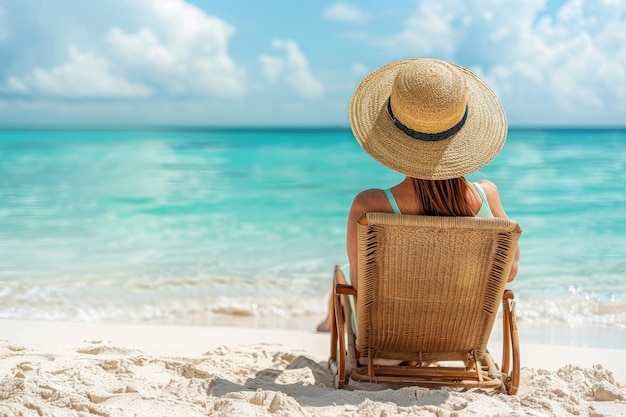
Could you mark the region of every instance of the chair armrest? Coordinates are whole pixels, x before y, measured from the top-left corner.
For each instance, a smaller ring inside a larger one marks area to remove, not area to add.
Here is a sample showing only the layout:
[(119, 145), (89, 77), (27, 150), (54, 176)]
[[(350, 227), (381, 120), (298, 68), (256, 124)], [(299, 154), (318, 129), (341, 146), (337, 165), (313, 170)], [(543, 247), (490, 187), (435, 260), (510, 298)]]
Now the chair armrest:
[(357, 296), (357, 292), (352, 285), (345, 284), (341, 284), (337, 283), (335, 286), (334, 291), (335, 294), (341, 294)]

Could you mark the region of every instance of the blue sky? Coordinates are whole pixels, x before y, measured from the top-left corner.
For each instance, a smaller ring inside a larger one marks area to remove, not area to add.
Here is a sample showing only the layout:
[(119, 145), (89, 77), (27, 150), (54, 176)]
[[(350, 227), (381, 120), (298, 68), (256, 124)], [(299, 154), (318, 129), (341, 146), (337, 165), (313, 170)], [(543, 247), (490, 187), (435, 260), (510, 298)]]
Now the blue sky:
[(264, 0), (118, 0), (96, 1), (68, 0), (0, 0), (0, 124), (94, 123), (99, 124), (298, 125), (347, 126), (347, 107), (351, 92), (365, 74), (389, 62), (409, 57), (434, 57), (453, 61), (481, 75), (501, 97), (511, 126), (538, 125), (626, 125), (626, 0), (444, 0), (432, 1), (408, 0), (347, 2)]

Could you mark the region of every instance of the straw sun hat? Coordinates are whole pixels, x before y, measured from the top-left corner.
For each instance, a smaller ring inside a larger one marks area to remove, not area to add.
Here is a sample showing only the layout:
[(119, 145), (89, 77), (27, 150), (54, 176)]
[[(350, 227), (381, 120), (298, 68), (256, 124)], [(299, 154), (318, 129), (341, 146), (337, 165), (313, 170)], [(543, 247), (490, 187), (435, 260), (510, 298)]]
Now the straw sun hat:
[(434, 59), (415, 58), (393, 62), (374, 71), (364, 78), (355, 90), (350, 101), (349, 116), (353, 133), (364, 150), (380, 163), (403, 174), (417, 178), (436, 180), (460, 177), (473, 172), (488, 164), (499, 152), (504, 144), (507, 133), (506, 117), (500, 101), (488, 85), (467, 69), (448, 62)]

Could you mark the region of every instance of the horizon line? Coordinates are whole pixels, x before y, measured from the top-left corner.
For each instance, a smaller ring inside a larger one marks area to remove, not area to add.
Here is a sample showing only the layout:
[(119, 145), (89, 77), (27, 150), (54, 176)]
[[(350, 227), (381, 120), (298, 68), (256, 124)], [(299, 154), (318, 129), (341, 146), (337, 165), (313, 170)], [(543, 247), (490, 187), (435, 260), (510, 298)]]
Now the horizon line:
[[(321, 131), (326, 130), (350, 130), (350, 125), (309, 125), (305, 124), (283, 125), (279, 124), (257, 125), (230, 125), (204, 124), (164, 123), (160, 124), (152, 123), (73, 123), (0, 123), (0, 131), (19, 130), (31, 130), (35, 131), (48, 130), (141, 130), (149, 131), (150, 130), (165, 131), (169, 130), (228, 131), (241, 130), (245, 131), (260, 130), (280, 130), (284, 131), (295, 130)], [(508, 125), (508, 130), (610, 130), (626, 130), (626, 125), (586, 125), (542, 124)]]

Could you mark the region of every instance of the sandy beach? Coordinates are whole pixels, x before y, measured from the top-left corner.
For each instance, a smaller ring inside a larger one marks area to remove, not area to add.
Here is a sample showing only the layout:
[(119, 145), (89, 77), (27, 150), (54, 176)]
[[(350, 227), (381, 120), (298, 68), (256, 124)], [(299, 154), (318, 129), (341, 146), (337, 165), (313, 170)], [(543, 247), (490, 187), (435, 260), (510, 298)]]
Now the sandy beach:
[[(476, 391), (373, 385), (351, 382), (346, 390), (334, 390), (332, 376), (327, 372), (328, 335), (300, 330), (282, 330), (236, 327), (209, 327), (75, 323), (44, 321), (0, 320), (0, 416), (393, 416), (570, 416), (626, 416), (626, 350), (587, 348), (522, 343), (522, 370), (520, 390), (516, 396)], [(492, 337), (490, 348), (496, 359), (500, 353), (497, 337)]]

